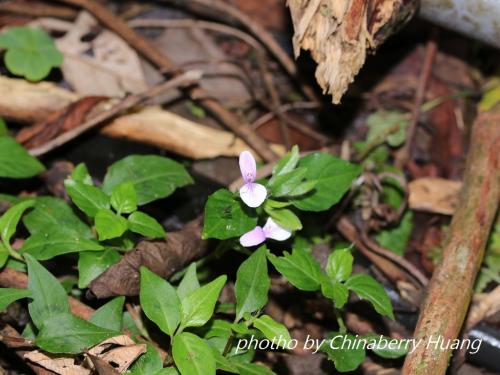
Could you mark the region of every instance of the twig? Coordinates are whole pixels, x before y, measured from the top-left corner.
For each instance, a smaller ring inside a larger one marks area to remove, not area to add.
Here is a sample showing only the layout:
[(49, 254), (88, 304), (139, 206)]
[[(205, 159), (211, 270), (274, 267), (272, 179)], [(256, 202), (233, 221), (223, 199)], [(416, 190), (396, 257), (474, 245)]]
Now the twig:
[[(500, 171), (498, 147), (500, 143), (500, 109), (497, 108), (478, 116), (473, 127), (460, 201), (451, 223), (443, 249), (443, 258), (441, 264), (435, 270), (428, 289), (426, 299), (422, 306), (414, 337), (425, 341), (442, 336), (445, 341), (458, 338), (472, 296), (474, 282), (483, 258), (488, 235), (497, 210), (500, 192)], [(438, 375), (445, 374), (451, 352), (450, 346), (444, 349), (434, 346), (422, 345), (407, 356), (402, 372), (403, 375)]]
[(62, 134), (41, 146), (29, 150), (30, 154), (36, 156), (42, 155), (74, 139), (83, 133), (95, 127), (100, 125), (105, 121), (109, 120), (122, 113), (138, 105), (158, 96), (166, 91), (198, 81), (201, 76), (201, 72), (197, 71), (187, 71), (187, 72), (177, 76), (175, 78), (152, 87), (141, 94), (131, 95), (123, 99), (108, 110), (100, 113), (86, 121), (81, 125), (73, 129)]
[(416, 90), (415, 99), (413, 107), (411, 121), (408, 128), (404, 145), (399, 151), (396, 158), (395, 165), (399, 169), (403, 168), (407, 161), (409, 160), (411, 152), (411, 148), (420, 115), (421, 107), (423, 103), (425, 92), (427, 86), (432, 72), (432, 68), (437, 49), (437, 43), (431, 39), (427, 43), (425, 51), (425, 56), (421, 72)]
[(54, 17), (64, 19), (72, 20), (76, 18), (77, 14), (76, 10), (68, 7), (56, 6), (48, 4), (44, 4), (39, 2), (24, 2), (16, 0), (15, 1), (11, 1), (0, 3), (0, 11), (3, 12), (18, 14), (36, 17)]
[[(381, 247), (375, 243), (365, 235), (359, 232), (352, 222), (345, 216), (340, 218), (337, 224), (337, 229), (344, 237), (355, 245), (358, 250), (370, 259), (375, 259), (373, 255), (383, 258), (391, 262), (389, 264), (384, 262), (384, 267), (379, 267), (387, 274), (399, 274), (399, 269), (403, 270), (408, 275), (414, 280), (418, 281), (421, 286), (426, 286), (428, 282), (427, 277), (420, 272), (415, 266), (402, 257), (388, 250)], [(398, 267), (391, 267), (391, 264)]]
[[(154, 45), (130, 28), (126, 22), (112, 13), (112, 12), (95, 0), (57, 0), (68, 4), (77, 5), (93, 14), (99, 21), (122, 37), (129, 45), (135, 49), (164, 73), (168, 73), (175, 76), (182, 74), (182, 70), (177, 66), (166, 56), (159, 51)], [(188, 93), (192, 100), (197, 101), (228, 128), (241, 138), (251, 147), (264, 159), (267, 161), (277, 160), (277, 156), (266, 142), (255, 133), (248, 123), (243, 122), (234, 114), (225, 108), (219, 101), (207, 96), (205, 90), (198, 86), (189, 89)]]

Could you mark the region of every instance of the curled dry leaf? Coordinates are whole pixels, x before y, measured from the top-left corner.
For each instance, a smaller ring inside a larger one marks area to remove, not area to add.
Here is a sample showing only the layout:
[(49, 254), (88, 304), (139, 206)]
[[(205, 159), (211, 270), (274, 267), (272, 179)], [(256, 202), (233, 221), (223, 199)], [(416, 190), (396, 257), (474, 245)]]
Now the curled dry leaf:
[(75, 364), (75, 358), (69, 357), (65, 357), (49, 355), (45, 353), (38, 350), (34, 350), (25, 354), (24, 357), (25, 359), (38, 365), (57, 374), (64, 375), (89, 375), (91, 372), (91, 370), (80, 365)]
[(419, 1), (413, 0), (288, 0), (294, 28), (293, 44), (296, 57), (300, 54), (301, 49), (310, 50), (311, 55), (318, 65), (316, 72), (316, 78), (323, 91), (332, 95), (332, 102), (337, 105), (350, 84), (365, 62), (367, 51), (376, 49), (382, 42), (415, 13)]
[(207, 242), (201, 239), (202, 219), (198, 218), (186, 224), (182, 230), (168, 234), (166, 241), (141, 241), (135, 249), (127, 253), (119, 262), (112, 266), (91, 283), (89, 288), (92, 293), (99, 298), (105, 298), (118, 295), (137, 295), (139, 291), (139, 266), (144, 266), (162, 277), (168, 277), (194, 260), (204, 255), (207, 250)]
[(141, 354), (145, 353), (147, 349), (145, 344), (137, 344), (126, 335), (121, 335), (106, 340), (92, 348), (86, 353), (99, 374), (103, 374), (110, 375), (118, 373), (123, 373)]
[(434, 177), (423, 177), (415, 180), (409, 183), (408, 187), (409, 191), (409, 205), (411, 209), (436, 213), (447, 215), (452, 215), (459, 202), (459, 192), (463, 183), (455, 181)]

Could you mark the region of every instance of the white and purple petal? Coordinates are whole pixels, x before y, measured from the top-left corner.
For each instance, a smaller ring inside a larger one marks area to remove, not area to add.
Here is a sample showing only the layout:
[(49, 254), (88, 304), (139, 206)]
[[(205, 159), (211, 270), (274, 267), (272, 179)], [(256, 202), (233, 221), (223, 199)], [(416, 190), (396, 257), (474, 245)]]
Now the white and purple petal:
[(250, 247), (258, 245), (264, 242), (266, 238), (262, 227), (258, 226), (257, 225), (254, 229), (244, 234), (240, 237), (240, 244), (245, 247)]
[(268, 219), (264, 227), (263, 226), (263, 231), (266, 238), (275, 239), (273, 240), (282, 241), (286, 240), (291, 237), (292, 232), (282, 227), (273, 221), (272, 218), (268, 218)]
[(239, 164), (241, 173), (243, 178), (246, 183), (251, 183), (255, 181), (256, 177), (256, 162), (252, 154), (248, 151), (242, 151), (239, 157)]
[(240, 188), (239, 192), (241, 198), (246, 205), (253, 208), (259, 207), (265, 200), (267, 196), (267, 190), (263, 185), (255, 183), (247, 183)]

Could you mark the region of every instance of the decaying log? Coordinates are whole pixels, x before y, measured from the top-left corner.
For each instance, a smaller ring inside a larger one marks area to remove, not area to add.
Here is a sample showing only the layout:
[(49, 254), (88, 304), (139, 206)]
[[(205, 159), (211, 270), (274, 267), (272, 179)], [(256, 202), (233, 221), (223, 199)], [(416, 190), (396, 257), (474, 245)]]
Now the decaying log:
[(376, 50), (385, 40), (389, 36), (394, 33), (414, 15), (418, 6), (419, 0), (287, 0), (291, 15), (295, 32), (293, 39), (294, 50), (297, 58), (301, 49), (310, 51), (312, 57), (318, 65), (316, 71), (316, 78), (324, 93), (331, 94), (333, 103), (338, 104), (350, 84), (365, 62), (367, 52)]
[(500, 145), (500, 109), (495, 109), (489, 112), (481, 113), (476, 120), (473, 129), (463, 185), (460, 198), (461, 203), (456, 210), (443, 249), (443, 260), (434, 272), (421, 311), (414, 336), (417, 340), (422, 339), (425, 344), (418, 346), (414, 352), (408, 354), (401, 374), (410, 375), (445, 375), (452, 349), (445, 344), (443, 349), (438, 345), (426, 345), (431, 338), (435, 340), (440, 337), (446, 342), (457, 338), (462, 327), (471, 299), (475, 279), (483, 258), (486, 241), (498, 207), (500, 188), (500, 170), (498, 149)]

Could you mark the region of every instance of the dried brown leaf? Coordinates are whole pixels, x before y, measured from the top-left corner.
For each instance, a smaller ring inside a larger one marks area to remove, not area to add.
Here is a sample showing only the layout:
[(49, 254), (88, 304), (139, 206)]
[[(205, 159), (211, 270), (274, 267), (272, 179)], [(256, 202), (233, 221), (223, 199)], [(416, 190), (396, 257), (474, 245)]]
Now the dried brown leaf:
[(127, 253), (119, 262), (112, 266), (91, 283), (89, 288), (92, 293), (99, 298), (104, 298), (119, 295), (137, 295), (139, 291), (139, 267), (144, 266), (162, 277), (168, 277), (194, 260), (204, 255), (207, 250), (207, 242), (201, 239), (202, 219), (198, 218), (186, 224), (182, 230), (168, 234), (166, 241), (141, 241), (135, 249)]
[(91, 370), (83, 367), (83, 366), (75, 364), (75, 359), (71, 357), (67, 357), (55, 356), (42, 352), (38, 350), (34, 350), (25, 354), (24, 358), (43, 367), (44, 368), (54, 372), (61, 375), (89, 375), (91, 372)]
[(408, 187), (409, 191), (409, 205), (411, 209), (436, 213), (447, 215), (452, 215), (459, 202), (459, 193), (462, 183), (458, 181), (454, 181), (435, 177), (423, 177), (415, 180), (409, 183)]

